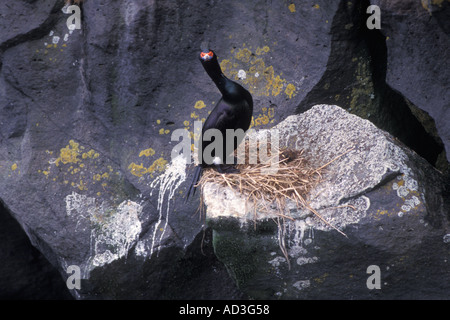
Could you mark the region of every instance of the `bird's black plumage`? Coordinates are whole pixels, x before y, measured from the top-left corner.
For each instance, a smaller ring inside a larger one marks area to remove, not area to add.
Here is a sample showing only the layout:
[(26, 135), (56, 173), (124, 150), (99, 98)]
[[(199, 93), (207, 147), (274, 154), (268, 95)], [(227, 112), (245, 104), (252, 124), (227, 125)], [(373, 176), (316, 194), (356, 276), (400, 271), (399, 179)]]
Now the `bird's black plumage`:
[[(226, 130), (229, 129), (247, 131), (251, 123), (253, 108), (253, 102), (251, 94), (239, 84), (227, 78), (223, 73), (220, 67), (216, 54), (212, 50), (206, 51), (203, 48), (199, 58), (206, 72), (213, 81), (221, 93), (222, 97), (203, 124), (201, 138), (201, 148), (199, 148), (199, 159), (204, 159), (203, 153), (208, 145), (214, 141), (205, 141), (203, 138), (205, 132), (210, 129), (216, 129), (221, 132), (223, 139), (223, 151), (217, 155), (221, 158), (221, 162), (225, 164), (225, 159), (228, 155), (225, 147), (231, 143), (226, 141)], [(189, 188), (186, 199), (195, 194), (196, 185), (200, 179), (203, 168), (212, 165), (202, 162), (197, 165), (195, 170), (193, 179)], [(233, 152), (241, 141), (237, 140), (233, 142)]]

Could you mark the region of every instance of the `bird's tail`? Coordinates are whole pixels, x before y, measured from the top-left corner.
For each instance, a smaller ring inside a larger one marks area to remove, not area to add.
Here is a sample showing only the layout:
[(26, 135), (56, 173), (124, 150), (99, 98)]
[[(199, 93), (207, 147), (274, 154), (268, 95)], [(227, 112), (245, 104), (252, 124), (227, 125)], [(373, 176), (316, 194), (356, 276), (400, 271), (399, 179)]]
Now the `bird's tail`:
[(185, 200), (187, 202), (189, 198), (189, 197), (194, 196), (196, 191), (197, 185), (200, 179), (202, 172), (202, 167), (198, 165), (199, 166), (196, 166), (193, 178), (187, 193)]

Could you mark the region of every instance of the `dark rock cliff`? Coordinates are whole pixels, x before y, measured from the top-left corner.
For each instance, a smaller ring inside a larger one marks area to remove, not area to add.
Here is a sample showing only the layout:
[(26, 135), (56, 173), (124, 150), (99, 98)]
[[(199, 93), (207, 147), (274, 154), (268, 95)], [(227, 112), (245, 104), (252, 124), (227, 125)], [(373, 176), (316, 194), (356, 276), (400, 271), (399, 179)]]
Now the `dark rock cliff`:
[[(41, 287), (48, 295), (16, 290), (5, 280), (1, 280), (2, 296), (48, 298), (66, 295), (67, 266), (76, 265), (81, 269), (81, 289), (71, 291), (73, 297), (81, 299), (124, 298), (241, 298), (245, 296), (230, 279), (228, 271), (213, 252), (211, 232), (197, 213), (198, 199), (184, 205), (183, 197), (190, 171), (173, 163), (170, 153), (177, 142), (170, 139), (175, 129), (185, 128), (193, 134), (194, 122), (205, 118), (221, 96), (196, 59), (200, 43), (207, 39), (217, 53), (225, 74), (248, 88), (255, 101), (253, 129), (270, 128), (288, 117), (322, 103), (335, 104), (366, 119), (390, 133), (444, 174), (448, 172), (449, 146), (449, 24), (449, 1), (258, 1), (250, 3), (238, 1), (82, 1), (80, 5), (80, 30), (67, 24), (73, 14), (63, 0), (26, 1), (0, 2), (0, 198), (8, 212), (21, 226), (2, 231), (22, 239), (25, 235), (42, 255), (30, 262), (39, 276), (54, 279)], [(372, 3), (381, 8), (381, 30), (368, 30), (363, 27), (368, 16), (365, 10)], [(10, 256), (7, 269), (26, 269), (28, 262)], [(1, 243), (2, 249), (11, 253), (11, 243)]]

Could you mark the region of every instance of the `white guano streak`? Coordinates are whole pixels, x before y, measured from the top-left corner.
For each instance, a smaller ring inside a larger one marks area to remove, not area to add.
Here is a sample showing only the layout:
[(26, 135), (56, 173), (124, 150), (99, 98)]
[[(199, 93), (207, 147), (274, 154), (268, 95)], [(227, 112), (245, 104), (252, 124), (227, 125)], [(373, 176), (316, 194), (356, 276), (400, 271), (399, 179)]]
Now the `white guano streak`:
[[(163, 205), (167, 193), (167, 201), (165, 213), (165, 223), (158, 242), (161, 243), (167, 227), (169, 219), (170, 201), (179, 187), (186, 179), (186, 157), (180, 155), (171, 160), (170, 164), (166, 169), (164, 173), (159, 176), (152, 182), (150, 186), (152, 190), (150, 193), (151, 197), (158, 184), (159, 185), (159, 189), (157, 209), (159, 213), (159, 217), (157, 222), (154, 227), (151, 247), (150, 250), (150, 256), (153, 254), (157, 232), (162, 221), (163, 217)], [(160, 246), (158, 246), (158, 255), (159, 253)]]

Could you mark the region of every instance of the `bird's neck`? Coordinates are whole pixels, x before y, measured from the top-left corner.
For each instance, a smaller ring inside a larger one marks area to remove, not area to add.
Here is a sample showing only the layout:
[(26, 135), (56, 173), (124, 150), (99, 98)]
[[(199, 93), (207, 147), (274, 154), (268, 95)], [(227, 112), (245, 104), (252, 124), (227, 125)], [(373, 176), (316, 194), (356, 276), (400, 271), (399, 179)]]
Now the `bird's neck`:
[(224, 98), (232, 98), (232, 96), (236, 93), (237, 89), (237, 84), (232, 81), (225, 76), (222, 71), (219, 64), (218, 63), (213, 65), (206, 68), (205, 68), (208, 74), (213, 81), (214, 82)]
[(222, 72), (221, 74), (212, 79), (221, 93), (224, 98), (231, 98), (231, 97), (235, 91), (235, 88), (236, 84), (232, 81), (227, 78)]

